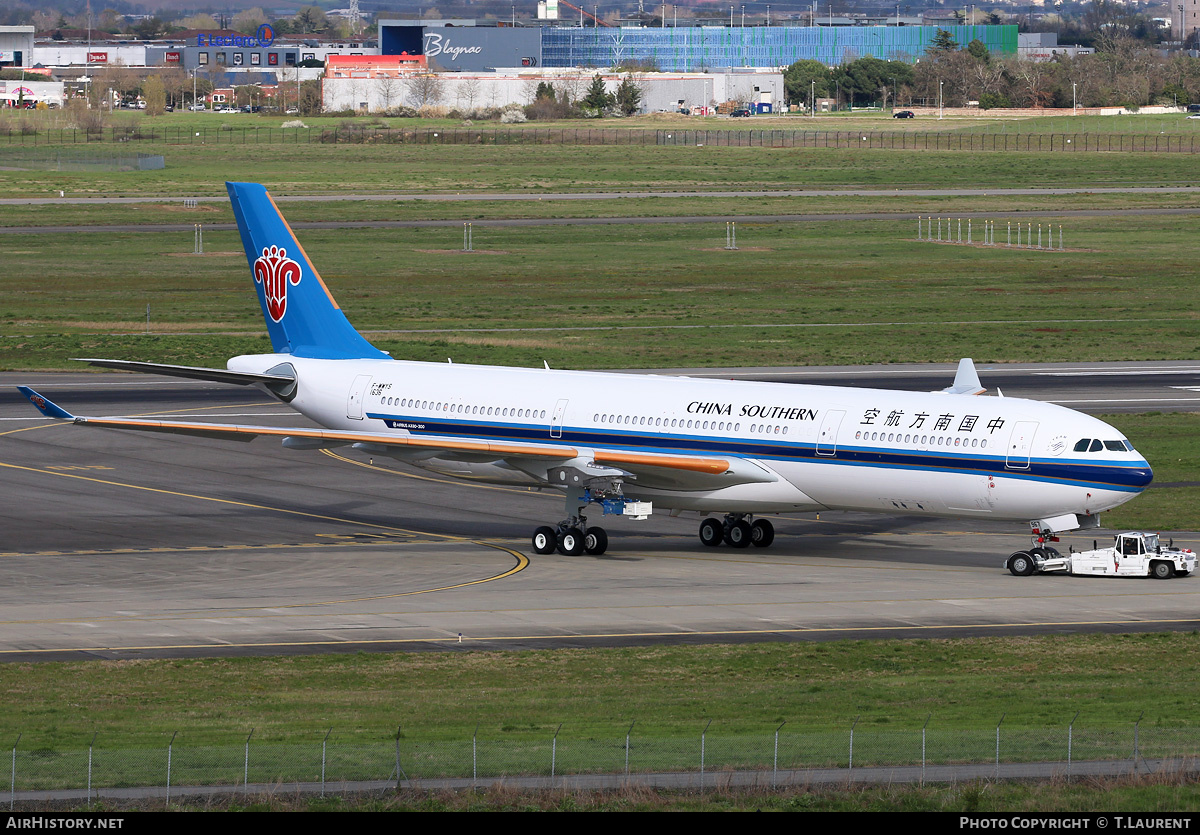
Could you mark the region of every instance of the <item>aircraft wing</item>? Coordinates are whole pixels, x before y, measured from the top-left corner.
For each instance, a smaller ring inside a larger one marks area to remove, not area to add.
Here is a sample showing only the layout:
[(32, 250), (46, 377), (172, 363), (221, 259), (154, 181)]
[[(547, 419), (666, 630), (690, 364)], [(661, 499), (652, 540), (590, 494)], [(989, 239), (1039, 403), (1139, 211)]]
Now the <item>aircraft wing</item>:
[(701, 489), (755, 481), (775, 481), (778, 477), (744, 459), (613, 450), (580, 450), (567, 444), (490, 441), (442, 436), (415, 436), (371, 432), (176, 421), (135, 418), (75, 416), (25, 385), (18, 390), (46, 417), (94, 427), (175, 434), (248, 442), (263, 436), (281, 437), (285, 445), (294, 448), (329, 448), (357, 444), (466, 456), (479, 460), (530, 459), (565, 462), (584, 455), (597, 463), (620, 468), (635, 476), (645, 475), (650, 482), (669, 482)]

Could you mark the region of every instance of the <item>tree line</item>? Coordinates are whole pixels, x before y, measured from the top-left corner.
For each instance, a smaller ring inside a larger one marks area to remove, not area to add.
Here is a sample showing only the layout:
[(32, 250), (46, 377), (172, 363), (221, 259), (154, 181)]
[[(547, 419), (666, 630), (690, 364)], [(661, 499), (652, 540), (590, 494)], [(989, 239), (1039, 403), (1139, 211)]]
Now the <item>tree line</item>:
[(1154, 104), (1188, 104), (1200, 102), (1200, 59), (1179, 52), (1166, 56), (1143, 41), (1123, 33), (1110, 33), (1097, 39), (1094, 53), (1069, 56), (1060, 54), (1050, 61), (1036, 61), (1019, 56), (991, 54), (980, 40), (960, 47), (945, 30), (940, 30), (936, 39), (919, 59), (911, 62), (862, 57), (832, 68), (813, 60), (799, 60), (785, 69), (785, 88), (790, 103), (807, 104), (812, 97), (836, 100), (840, 107), (867, 106), (899, 107), (912, 105), (960, 107), (976, 101), (981, 108), (1012, 107), (1137, 107)]

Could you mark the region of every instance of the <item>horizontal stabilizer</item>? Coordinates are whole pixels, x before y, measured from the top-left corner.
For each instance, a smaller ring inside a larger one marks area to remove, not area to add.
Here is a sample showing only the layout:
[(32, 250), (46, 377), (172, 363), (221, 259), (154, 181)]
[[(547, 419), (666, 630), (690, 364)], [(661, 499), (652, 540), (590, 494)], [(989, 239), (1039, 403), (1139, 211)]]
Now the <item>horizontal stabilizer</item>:
[(269, 385), (291, 384), (295, 380), (294, 376), (262, 373), (238, 372), (228, 370), (108, 359), (86, 358), (70, 358), (74, 361), (85, 362), (93, 366), (136, 372), (203, 380), (240, 385), (249, 385), (259, 383)]

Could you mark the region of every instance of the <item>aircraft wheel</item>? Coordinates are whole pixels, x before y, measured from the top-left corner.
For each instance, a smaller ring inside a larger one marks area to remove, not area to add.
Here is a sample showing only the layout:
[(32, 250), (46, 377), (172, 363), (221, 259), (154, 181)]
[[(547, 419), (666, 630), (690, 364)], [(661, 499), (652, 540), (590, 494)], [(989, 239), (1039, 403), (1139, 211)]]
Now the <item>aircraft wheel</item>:
[(1174, 576), (1175, 572), (1172, 564), (1164, 561), (1155, 561), (1151, 567), (1151, 573), (1154, 578), (1159, 579), (1168, 579)]
[(556, 550), (557, 544), (557, 535), (554, 528), (547, 526), (541, 526), (536, 529), (532, 538), (532, 543), (535, 553), (544, 555), (552, 553)]
[(703, 545), (711, 547), (716, 547), (720, 545), (724, 538), (724, 533), (722, 527), (721, 522), (712, 518), (706, 518), (701, 522), (699, 530), (699, 536)]
[(1031, 554), (1022, 550), (1011, 555), (1008, 562), (1008, 567), (1011, 573), (1015, 576), (1029, 576), (1034, 572), (1035, 564)]
[(750, 524), (741, 519), (730, 524), (729, 528), (725, 533), (726, 540), (730, 546), (737, 548), (746, 548), (751, 544), (752, 538), (752, 532)]
[(608, 539), (607, 533), (603, 528), (597, 527), (588, 527), (584, 536), (584, 548), (586, 553), (590, 555), (600, 555), (605, 553), (607, 549)]
[(772, 523), (768, 520), (764, 519), (759, 519), (754, 522), (751, 527), (751, 542), (755, 547), (764, 548), (772, 544), (775, 534)]
[(569, 556), (578, 556), (584, 552), (584, 534), (577, 528), (569, 528), (561, 533), (558, 538), (557, 546), (560, 553)]

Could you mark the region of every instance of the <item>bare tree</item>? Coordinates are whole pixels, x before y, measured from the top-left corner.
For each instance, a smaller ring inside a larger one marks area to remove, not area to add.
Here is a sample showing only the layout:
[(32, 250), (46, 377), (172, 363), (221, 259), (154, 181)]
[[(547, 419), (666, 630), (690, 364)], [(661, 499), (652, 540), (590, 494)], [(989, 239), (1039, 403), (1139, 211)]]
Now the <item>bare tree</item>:
[(433, 74), (413, 75), (406, 80), (407, 96), (409, 102), (418, 108), (435, 104), (441, 99), (443, 90), (443, 83), (440, 76)]
[(522, 83), (522, 98), (525, 103), (534, 103), (537, 99), (537, 92), (545, 82), (543, 78), (539, 76), (525, 78)]
[(1022, 60), (1018, 59), (1010, 64), (1016, 81), (1018, 99), (1025, 107), (1044, 107), (1050, 102), (1052, 95), (1047, 83), (1051, 68), (1048, 64), (1029, 60)]
[(456, 100), (459, 104), (459, 108), (469, 114), (474, 112), (477, 100), (481, 91), (481, 83), (478, 77), (471, 76), (457, 79)]
[(561, 98), (566, 102), (577, 103), (586, 93), (587, 88), (590, 83), (590, 77), (579, 73), (575, 73), (556, 80), (556, 84), (561, 92)]
[(384, 112), (389, 111), (393, 108), (393, 102), (398, 101), (402, 92), (402, 87), (400, 79), (395, 76), (384, 74), (376, 78), (375, 83), (376, 90), (382, 103)]
[(993, 94), (998, 93), (1004, 81), (1005, 71), (1005, 66), (1000, 60), (990, 60), (986, 61), (976, 61), (973, 70), (973, 82), (978, 98), (986, 94)]

